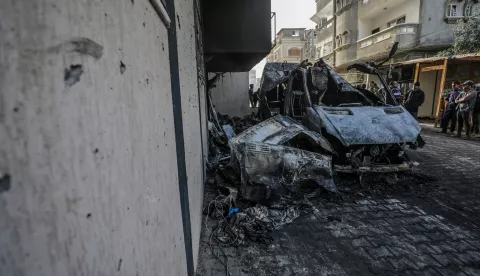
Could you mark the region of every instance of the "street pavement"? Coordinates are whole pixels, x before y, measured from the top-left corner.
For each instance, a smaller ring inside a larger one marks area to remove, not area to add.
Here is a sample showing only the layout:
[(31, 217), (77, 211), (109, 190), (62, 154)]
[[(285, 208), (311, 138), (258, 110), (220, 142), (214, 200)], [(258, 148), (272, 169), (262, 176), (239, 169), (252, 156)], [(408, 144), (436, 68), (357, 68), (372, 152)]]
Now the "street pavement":
[(425, 275), (480, 275), (480, 141), (466, 141), (427, 131), (422, 135), (427, 143), (425, 148), (408, 154), (413, 159), (421, 164), (412, 175), (402, 176), (396, 185), (387, 187), (373, 183), (366, 185), (340, 183), (341, 196), (322, 195), (312, 200), (315, 211), (296, 220), (291, 224), (273, 233), (272, 244), (250, 243), (245, 245), (220, 249), (213, 247), (213, 253), (208, 245), (210, 229), (216, 225), (211, 220), (203, 232), (197, 274), (206, 276), (221, 275)]

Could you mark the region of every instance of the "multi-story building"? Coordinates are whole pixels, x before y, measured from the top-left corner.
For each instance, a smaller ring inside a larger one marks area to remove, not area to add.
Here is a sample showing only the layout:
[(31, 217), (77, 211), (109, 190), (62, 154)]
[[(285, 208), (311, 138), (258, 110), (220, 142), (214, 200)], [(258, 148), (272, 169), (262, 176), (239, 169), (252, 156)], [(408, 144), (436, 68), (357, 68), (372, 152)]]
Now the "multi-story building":
[(395, 0), (316, 0), (317, 6), (317, 13), (310, 19), (316, 23), (317, 58), (322, 58), (341, 71), (354, 62), (376, 60), (385, 58), (394, 42), (399, 42), (399, 50), (396, 56), (396, 60), (408, 60), (429, 57), (452, 45), (454, 41), (451, 25), (466, 16), (472, 15), (473, 5), (479, 1), (467, 0), (405, 0), (401, 1)]
[(358, 0), (341, 0), (343, 1), (336, 0), (335, 9), (335, 31), (335, 66), (337, 67), (356, 59), (357, 50), (358, 24)]
[(301, 60), (304, 60), (309, 59), (307, 60), (312, 61), (316, 60), (316, 33), (315, 29), (309, 29), (305, 31), (305, 43), (302, 50)]
[(277, 34), (274, 48), (272, 49), (270, 53), (267, 57), (267, 62), (300, 62), (302, 57), (302, 50), (305, 44), (305, 28), (282, 28)]
[(334, 46), (335, 40), (335, 13), (334, 15), (335, 7), (334, 9), (335, 4), (334, 0), (316, 0), (316, 12), (310, 19), (317, 24), (315, 28), (316, 36), (316, 49), (315, 53), (316, 55), (316, 59), (322, 58), (328, 63), (333, 66), (335, 57), (334, 53), (335, 45)]

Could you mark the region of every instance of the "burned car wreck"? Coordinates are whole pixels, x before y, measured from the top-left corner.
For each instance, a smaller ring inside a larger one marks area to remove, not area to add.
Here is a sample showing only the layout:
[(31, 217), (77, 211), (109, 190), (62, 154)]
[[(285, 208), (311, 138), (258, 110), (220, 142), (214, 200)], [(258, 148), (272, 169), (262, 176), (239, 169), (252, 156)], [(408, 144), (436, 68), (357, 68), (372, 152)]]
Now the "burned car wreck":
[(277, 115), (252, 127), (235, 137), (229, 140), (231, 151), (231, 163), (236, 171), (241, 177), (240, 193), (244, 198), (253, 201), (259, 201), (272, 198), (277, 193), (281, 194), (284, 188), (294, 192), (304, 181), (310, 181), (331, 191), (337, 191), (333, 181), (332, 160), (333, 149), (328, 141), (318, 133), (309, 130), (292, 119), (281, 115)]
[[(423, 147), (425, 143), (420, 135), (421, 127), (405, 108), (398, 104), (383, 78), (377, 71), (378, 65), (371, 63), (353, 65), (356, 69), (369, 74), (376, 74), (383, 84), (385, 97), (381, 99), (369, 90), (356, 88), (346, 81), (328, 65), (321, 60), (314, 65), (303, 63), (296, 65), (285, 63), (267, 64), (262, 77), (258, 117), (267, 119), (253, 126), (234, 137), (229, 136), (230, 156), (230, 164), (240, 176), (240, 193), (245, 199), (255, 201), (271, 198), (275, 192), (284, 189), (293, 191), (306, 182), (313, 182), (331, 191), (336, 191), (333, 176), (337, 173), (357, 174), (361, 180), (364, 175), (394, 174), (409, 171), (418, 164), (411, 161), (405, 151), (409, 148), (414, 150)], [(390, 58), (395, 52), (397, 44), (393, 46)]]
[(416, 120), (401, 106), (394, 106), (385, 103), (368, 90), (358, 90), (344, 80), (326, 64), (320, 62), (317, 66), (306, 69), (298, 68), (291, 73), (284, 101), (283, 113), (297, 120), (311, 130), (319, 133), (331, 143), (336, 153), (333, 157), (335, 171), (364, 173), (375, 172), (396, 172), (409, 170), (414, 164), (404, 152), (407, 147), (413, 149), (423, 147), (424, 143), (420, 135), (421, 128)]
[[(425, 143), (420, 135), (421, 127), (405, 108), (397, 104), (392, 94), (383, 78), (376, 69), (379, 65), (371, 64), (355, 64), (351, 67), (366, 73), (376, 75), (383, 83), (386, 95), (385, 99), (381, 99), (367, 89), (357, 89), (347, 82), (328, 65), (321, 60), (313, 66), (300, 66), (290, 71), (288, 80), (281, 101), (283, 105), (279, 113), (290, 117), (301, 123), (310, 130), (318, 133), (330, 143), (335, 153), (332, 156), (335, 171), (347, 173), (385, 173), (407, 171), (417, 164), (410, 161), (405, 152), (406, 148), (415, 149), (423, 147)], [(397, 48), (396, 43), (392, 48), (389, 58), (380, 65), (387, 61), (394, 55)], [(264, 108), (258, 112), (264, 114), (269, 112)], [(278, 79), (278, 83), (284, 83), (285, 79)], [(267, 98), (263, 101), (268, 102)]]

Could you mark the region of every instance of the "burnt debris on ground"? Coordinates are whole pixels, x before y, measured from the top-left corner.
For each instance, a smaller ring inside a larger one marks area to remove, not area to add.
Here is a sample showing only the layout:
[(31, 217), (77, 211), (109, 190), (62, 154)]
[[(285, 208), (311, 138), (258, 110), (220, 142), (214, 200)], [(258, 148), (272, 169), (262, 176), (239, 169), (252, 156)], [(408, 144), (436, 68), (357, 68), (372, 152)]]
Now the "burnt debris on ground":
[[(256, 244), (271, 244), (272, 233), (306, 214), (318, 212), (315, 207), (318, 200), (335, 201), (347, 201), (370, 196), (410, 192), (420, 194), (435, 190), (431, 180), (411, 172), (417, 164), (409, 159), (405, 152), (408, 148), (415, 149), (424, 145), (419, 126), (403, 107), (382, 101), (369, 91), (357, 90), (343, 79), (327, 65), (321, 61), (313, 67), (305, 65), (275, 64), (266, 67), (261, 86), (259, 113), (242, 118), (225, 116), (217, 112), (211, 98), (210, 91), (221, 77), (218, 73), (207, 84), (208, 125), (209, 133), (209, 154), (206, 166), (208, 177), (206, 185), (202, 250), (209, 250), (228, 273), (228, 248)], [(393, 124), (391, 120), (397, 120), (398, 124)], [(275, 93), (276, 98), (268, 98)]]

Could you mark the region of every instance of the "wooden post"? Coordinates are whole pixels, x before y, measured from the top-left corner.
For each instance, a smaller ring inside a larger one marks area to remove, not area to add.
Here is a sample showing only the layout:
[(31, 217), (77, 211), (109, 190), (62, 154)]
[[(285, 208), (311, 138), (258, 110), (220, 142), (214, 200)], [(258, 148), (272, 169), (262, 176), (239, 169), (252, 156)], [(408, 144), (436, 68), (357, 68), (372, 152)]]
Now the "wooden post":
[(416, 63), (415, 75), (414, 79), (414, 83), (418, 81), (420, 69), (420, 63)]
[(438, 101), (436, 112), (435, 121), (435, 127), (437, 127), (440, 119), (439, 116), (441, 104), (442, 95), (445, 84), (447, 71), (448, 59), (445, 59), (444, 62), (443, 68), (442, 75), (439, 92)]

